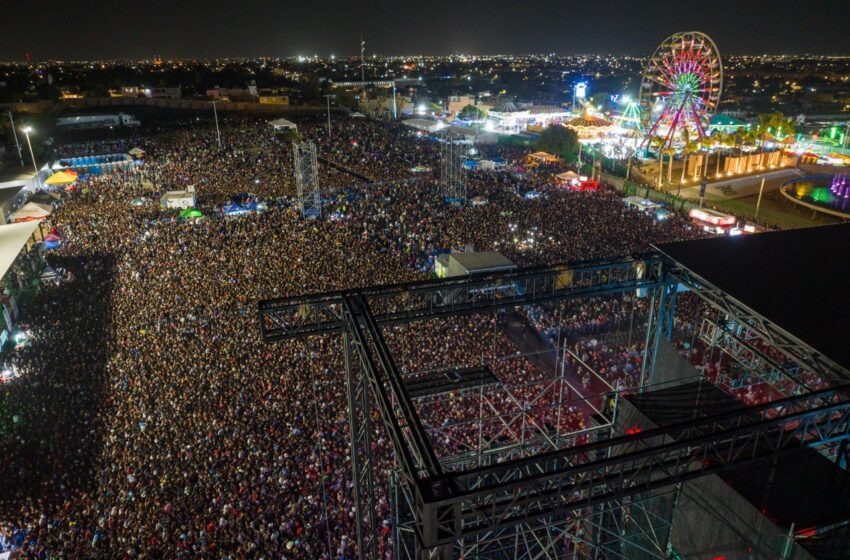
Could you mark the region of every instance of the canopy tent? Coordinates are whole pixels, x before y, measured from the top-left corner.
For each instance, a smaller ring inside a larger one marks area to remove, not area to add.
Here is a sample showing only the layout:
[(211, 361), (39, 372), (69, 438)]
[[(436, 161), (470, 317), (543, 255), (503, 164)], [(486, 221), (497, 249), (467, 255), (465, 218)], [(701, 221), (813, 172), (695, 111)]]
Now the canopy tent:
[(181, 211), (180, 216), (182, 218), (196, 218), (204, 216), (201, 211), (194, 208), (188, 208)]
[(548, 163), (554, 163), (559, 161), (559, 158), (557, 156), (541, 151), (540, 151), (529, 154), (527, 157), (531, 160), (539, 162)]
[(164, 208), (176, 208), (183, 209), (193, 207), (196, 205), (195, 191), (191, 190), (187, 190), (185, 191), (167, 191), (160, 199), (160, 205)]
[(624, 203), (628, 207), (646, 211), (654, 210), (661, 207), (661, 205), (653, 201), (637, 196), (630, 196), (623, 199)]
[(562, 173), (555, 175), (556, 181), (560, 184), (570, 184), (581, 180), (581, 176), (577, 173), (573, 171), (569, 171)]
[(9, 224), (0, 226), (0, 279), (4, 276), (14, 262), (20, 252), (39, 225), (38, 219), (24, 223)]
[(138, 147), (135, 147), (127, 152), (131, 155), (137, 157), (143, 156), (146, 152), (142, 149)]
[(271, 125), (275, 132), (288, 131), (297, 131), (297, 125), (289, 120), (283, 118), (279, 118), (272, 121), (269, 121), (269, 125)]
[(224, 206), (223, 210), (226, 215), (236, 215), (241, 214), (248, 213), (250, 210), (244, 206), (239, 204), (229, 204), (231, 205)]
[(20, 209), (11, 215), (11, 221), (14, 223), (26, 222), (40, 220), (44, 219), (50, 216), (52, 212), (51, 208), (44, 205), (32, 202), (29, 202)]
[(133, 206), (143, 206), (147, 203), (146, 202), (143, 198), (135, 198), (131, 200), (130, 204)]
[(76, 172), (65, 170), (59, 171), (48, 178), (45, 182), (46, 185), (65, 185), (73, 183), (78, 179), (78, 175)]

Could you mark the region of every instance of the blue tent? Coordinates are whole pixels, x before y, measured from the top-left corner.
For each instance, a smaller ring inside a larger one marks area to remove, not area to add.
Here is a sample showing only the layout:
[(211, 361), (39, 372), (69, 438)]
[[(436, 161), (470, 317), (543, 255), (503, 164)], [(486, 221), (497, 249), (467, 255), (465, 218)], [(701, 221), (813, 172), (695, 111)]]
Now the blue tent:
[(463, 164), (464, 168), (469, 170), (474, 169), (480, 164), (474, 160), (466, 160)]
[(230, 204), (223, 208), (225, 215), (237, 215), (247, 213), (250, 211), (247, 208), (239, 204)]
[(59, 248), (61, 244), (61, 241), (57, 241), (55, 240), (49, 241), (45, 240), (44, 245), (45, 249), (49, 250), (53, 250)]

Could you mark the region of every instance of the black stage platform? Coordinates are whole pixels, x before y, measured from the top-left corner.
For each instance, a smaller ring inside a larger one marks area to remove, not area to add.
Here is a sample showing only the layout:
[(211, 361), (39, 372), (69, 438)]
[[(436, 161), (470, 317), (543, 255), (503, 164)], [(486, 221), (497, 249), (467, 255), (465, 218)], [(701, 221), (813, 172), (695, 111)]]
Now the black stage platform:
[(706, 280), (748, 308), (754, 310), (790, 334), (823, 354), (846, 369), (850, 369), (850, 224), (835, 225), (757, 234), (670, 243), (657, 246), (658, 251), (676, 261), (693, 274)]
[[(816, 557), (825, 559), (850, 558), (850, 540), (841, 542), (841, 538), (830, 538), (847, 530), (846, 520), (850, 518), (850, 500), (844, 498), (850, 495), (850, 474), (813, 449), (797, 447), (774, 466), (769, 464), (757, 464), (727, 471), (719, 475), (724, 481), (778, 526), (787, 532), (793, 525), (795, 533), (804, 535), (818, 528), (837, 528), (810, 541), (800, 540), (803, 546), (818, 551)], [(742, 408), (743, 404), (707, 380), (703, 379), (674, 387), (630, 395), (626, 398), (657, 426), (665, 426)]]

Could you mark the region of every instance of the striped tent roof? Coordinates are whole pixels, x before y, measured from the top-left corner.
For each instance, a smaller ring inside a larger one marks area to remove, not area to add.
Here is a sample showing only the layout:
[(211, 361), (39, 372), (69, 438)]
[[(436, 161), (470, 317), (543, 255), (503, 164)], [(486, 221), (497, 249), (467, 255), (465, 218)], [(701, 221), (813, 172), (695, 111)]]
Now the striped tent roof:
[(552, 114), (563, 113), (567, 111), (559, 106), (554, 105), (534, 105), (528, 109), (530, 114)]
[(608, 127), (612, 125), (612, 123), (604, 118), (593, 115), (586, 114), (579, 117), (575, 118), (568, 122), (568, 126), (577, 127)]

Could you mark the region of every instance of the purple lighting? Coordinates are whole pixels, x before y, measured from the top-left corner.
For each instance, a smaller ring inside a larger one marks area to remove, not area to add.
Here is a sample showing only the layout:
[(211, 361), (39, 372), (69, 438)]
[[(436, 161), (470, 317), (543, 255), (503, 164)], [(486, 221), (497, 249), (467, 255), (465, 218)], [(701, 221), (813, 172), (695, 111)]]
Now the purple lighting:
[(850, 198), (850, 182), (848, 179), (847, 175), (837, 175), (834, 176), (830, 186), (830, 190), (834, 195), (845, 198)]
[(847, 175), (837, 175), (832, 178), (832, 183), (829, 187), (829, 191), (836, 196), (840, 196), (846, 198), (850, 198), (850, 181), (847, 180)]

